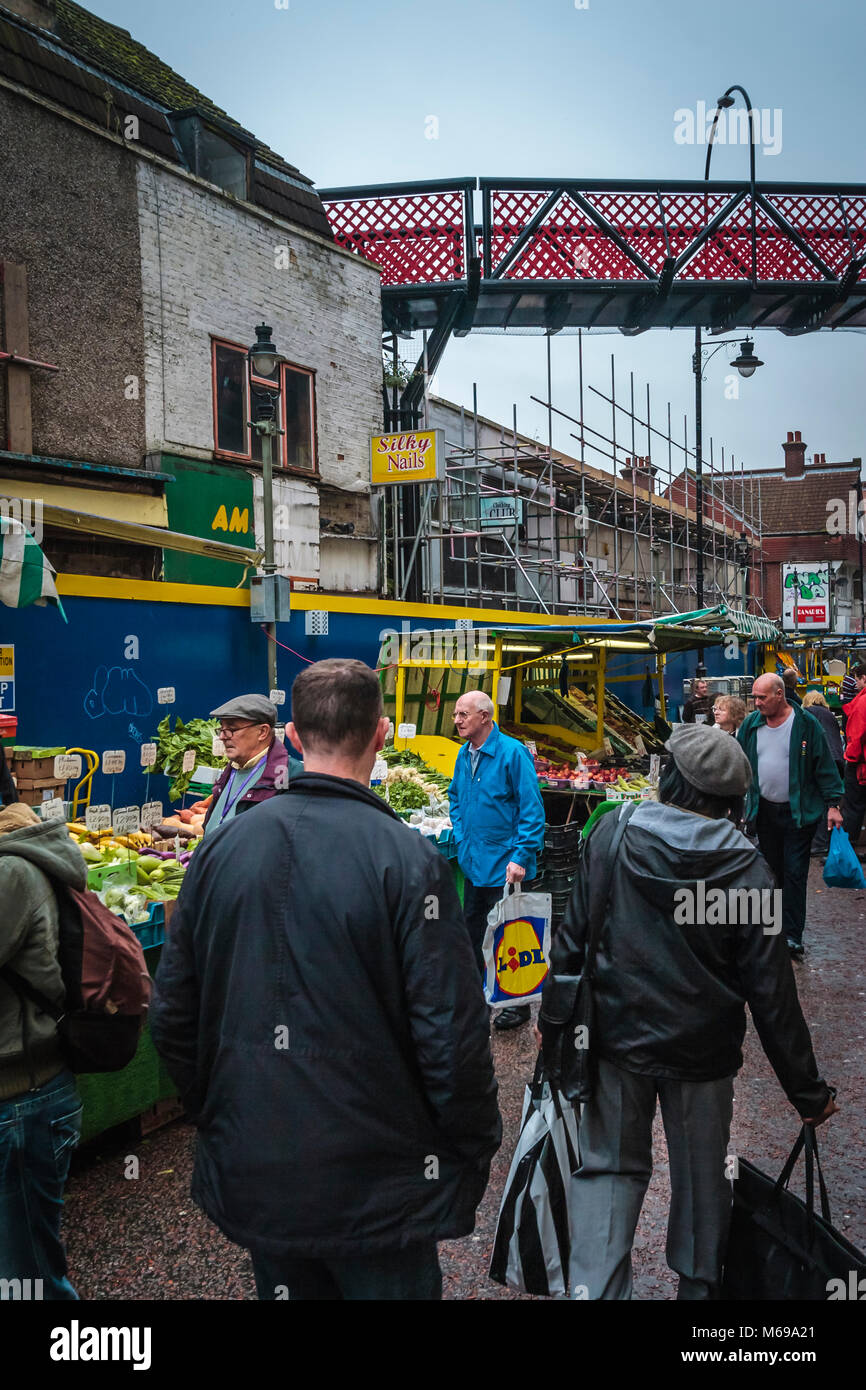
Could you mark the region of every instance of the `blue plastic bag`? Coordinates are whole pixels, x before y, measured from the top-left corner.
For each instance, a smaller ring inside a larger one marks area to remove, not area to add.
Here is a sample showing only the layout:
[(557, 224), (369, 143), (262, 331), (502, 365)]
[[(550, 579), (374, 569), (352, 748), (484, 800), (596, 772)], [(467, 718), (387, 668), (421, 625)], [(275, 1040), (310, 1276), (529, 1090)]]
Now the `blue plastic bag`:
[(843, 829), (837, 826), (832, 829), (829, 851), (825, 863), (823, 874), (824, 881), (827, 886), (849, 889), (866, 889), (866, 883), (860, 863), (847, 835)]

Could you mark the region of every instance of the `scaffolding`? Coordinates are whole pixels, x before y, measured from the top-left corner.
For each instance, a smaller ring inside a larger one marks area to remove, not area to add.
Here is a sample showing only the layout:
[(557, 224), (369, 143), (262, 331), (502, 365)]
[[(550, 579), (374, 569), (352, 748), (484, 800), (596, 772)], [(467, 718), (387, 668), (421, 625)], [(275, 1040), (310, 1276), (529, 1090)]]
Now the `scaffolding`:
[[(674, 435), (669, 401), (663, 429), (653, 422), (651, 387), (646, 383), (644, 408), (636, 407), (634, 375), (630, 373), (628, 393), (618, 392), (615, 358), (611, 353), (609, 390), (587, 388), (611, 413), (606, 434), (586, 422), (582, 338), (579, 334), (576, 417), (555, 405), (552, 396), (549, 336), (547, 342), (547, 398), (529, 397), (548, 412), (547, 442), (543, 444), (519, 432), (517, 405), (513, 404), (510, 428), (479, 415), (477, 385), (473, 385), (472, 412), (428, 396), (425, 382), (422, 418), (402, 425), (445, 427), (446, 478), (425, 488), (423, 499), (411, 486), (391, 488), (380, 500), (380, 561), (386, 594), (434, 603), (463, 603), (524, 611), (640, 620), (690, 611), (697, 607), (696, 570), (695, 453), (689, 445), (687, 416), (679, 439)], [(760, 488), (739, 463), (711, 440), (703, 464), (704, 518), (704, 604), (723, 603), (765, 616), (760, 580), (761, 530)], [(553, 448), (554, 416), (576, 427), (569, 432), (578, 445), (576, 458)], [(606, 467), (587, 461), (588, 455), (605, 461)]]

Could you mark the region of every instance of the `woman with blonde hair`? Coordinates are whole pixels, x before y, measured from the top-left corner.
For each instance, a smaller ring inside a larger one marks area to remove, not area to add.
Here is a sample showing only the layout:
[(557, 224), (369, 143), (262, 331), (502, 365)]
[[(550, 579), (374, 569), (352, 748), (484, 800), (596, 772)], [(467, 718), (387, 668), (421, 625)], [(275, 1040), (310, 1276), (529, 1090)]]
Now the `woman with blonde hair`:
[[(836, 717), (828, 706), (824, 695), (818, 690), (809, 690), (803, 698), (802, 707), (820, 723), (838, 772), (844, 783), (844, 770), (843, 751), (840, 730)], [(821, 822), (813, 840), (810, 853), (813, 857), (826, 855), (829, 848), (829, 834), (826, 824)]]
[(713, 707), (715, 726), (730, 734), (735, 736), (746, 715), (745, 703), (740, 699), (734, 696), (722, 694), (716, 697)]

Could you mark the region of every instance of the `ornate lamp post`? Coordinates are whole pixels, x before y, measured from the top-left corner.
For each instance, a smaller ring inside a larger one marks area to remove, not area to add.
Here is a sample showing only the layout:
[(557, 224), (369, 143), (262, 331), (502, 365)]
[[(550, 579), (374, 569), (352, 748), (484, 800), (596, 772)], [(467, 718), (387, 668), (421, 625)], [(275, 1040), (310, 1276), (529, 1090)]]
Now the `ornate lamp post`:
[[(284, 433), (278, 422), (278, 406), (280, 398), (279, 366), (282, 359), (271, 339), (272, 328), (263, 323), (256, 327), (256, 341), (248, 351), (251, 380), (250, 384), (254, 418), (250, 423), (261, 439), (263, 496), (264, 554), (263, 570), (266, 577), (275, 574), (274, 545), (273, 462), (273, 440)], [(265, 624), (268, 640), (268, 670), (269, 692), (277, 687), (277, 666), (275, 632), (275, 622)], [(260, 379), (255, 386), (252, 381), (254, 377)], [(273, 385), (266, 379), (274, 377)]]

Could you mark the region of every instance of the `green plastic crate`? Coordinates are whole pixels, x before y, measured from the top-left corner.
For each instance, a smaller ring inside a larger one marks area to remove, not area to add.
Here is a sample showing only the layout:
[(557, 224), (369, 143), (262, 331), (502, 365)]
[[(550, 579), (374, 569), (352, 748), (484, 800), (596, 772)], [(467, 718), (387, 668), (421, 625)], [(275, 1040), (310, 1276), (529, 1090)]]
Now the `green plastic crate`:
[(118, 864), (108, 865), (91, 865), (88, 870), (87, 881), (87, 888), (97, 892), (109, 886), (125, 886), (136, 885), (137, 877), (135, 861), (129, 860)]

